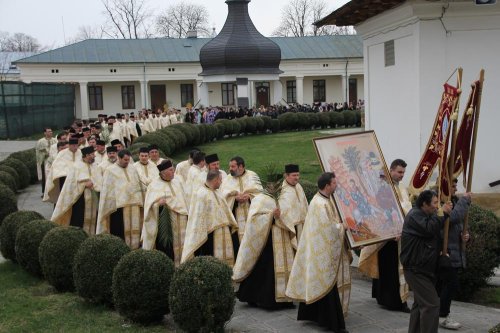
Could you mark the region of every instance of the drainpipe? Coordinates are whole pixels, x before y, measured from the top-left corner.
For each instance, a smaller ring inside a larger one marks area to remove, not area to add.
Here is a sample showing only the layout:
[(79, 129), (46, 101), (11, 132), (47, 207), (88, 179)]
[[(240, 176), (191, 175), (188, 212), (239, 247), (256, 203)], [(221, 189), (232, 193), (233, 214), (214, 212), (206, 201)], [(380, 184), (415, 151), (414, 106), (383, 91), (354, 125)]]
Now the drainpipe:
[(348, 66), (349, 62), (348, 58), (346, 58), (345, 71), (345, 100), (344, 100), (349, 106), (348, 95), (348, 86), (349, 82), (347, 72), (348, 74)]
[(146, 66), (144, 61), (143, 66), (143, 76), (144, 92), (144, 96), (143, 97), (144, 101), (144, 105), (147, 109), (147, 92), (146, 75)]

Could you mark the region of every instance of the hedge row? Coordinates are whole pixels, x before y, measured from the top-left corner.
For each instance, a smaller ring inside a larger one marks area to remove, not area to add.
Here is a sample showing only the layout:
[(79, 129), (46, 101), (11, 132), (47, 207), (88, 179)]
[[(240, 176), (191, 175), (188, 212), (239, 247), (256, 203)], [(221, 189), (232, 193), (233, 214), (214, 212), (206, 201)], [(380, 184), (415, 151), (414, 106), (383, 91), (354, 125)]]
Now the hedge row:
[(89, 237), (81, 228), (59, 226), (50, 221), (43, 220), (39, 213), (28, 211), (21, 211), (7, 215), (0, 227), (0, 240), (2, 255), (16, 263), (32, 275), (45, 278), (56, 290), (62, 292), (76, 290), (79, 296), (91, 303), (113, 305), (121, 315), (135, 322), (146, 324), (160, 322), (172, 307), (175, 322), (189, 332), (207, 332), (220, 331), (233, 314), (235, 299), (231, 279), (232, 269), (221, 261), (211, 257), (200, 257), (185, 263), (176, 271), (172, 260), (160, 251), (131, 250), (123, 240), (115, 236), (104, 234)]
[(136, 139), (134, 143), (130, 148), (133, 155), (137, 154), (140, 147), (152, 144), (156, 144), (165, 156), (170, 156), (176, 152), (186, 148), (210, 142), (216, 139), (218, 140), (235, 136), (274, 133), (284, 131), (311, 130), (321, 128), (329, 128), (361, 126), (361, 115), (360, 111), (345, 111), (341, 113), (336, 112), (318, 113), (286, 113), (282, 114), (276, 119), (272, 119), (268, 116), (239, 118), (230, 120), (226, 119), (221, 119), (212, 124), (203, 124), (197, 125), (184, 123), (172, 125), (152, 133), (146, 134)]

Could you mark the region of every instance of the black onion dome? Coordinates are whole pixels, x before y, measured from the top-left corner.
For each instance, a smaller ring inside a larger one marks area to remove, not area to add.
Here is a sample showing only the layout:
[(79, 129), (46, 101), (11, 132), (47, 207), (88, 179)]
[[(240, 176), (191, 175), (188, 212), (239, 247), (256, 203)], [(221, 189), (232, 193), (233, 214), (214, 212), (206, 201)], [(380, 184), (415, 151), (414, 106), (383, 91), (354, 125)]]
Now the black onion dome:
[(202, 47), (200, 51), (200, 60), (203, 71), (200, 75), (204, 76), (209, 75), (238, 74), (278, 74), (282, 73), (279, 68), (281, 57), (281, 51), (278, 45), (258, 32), (251, 19), (248, 12), (248, 3), (252, 0), (226, 0), (228, 7), (228, 15), (225, 23), (219, 34), (213, 39)]

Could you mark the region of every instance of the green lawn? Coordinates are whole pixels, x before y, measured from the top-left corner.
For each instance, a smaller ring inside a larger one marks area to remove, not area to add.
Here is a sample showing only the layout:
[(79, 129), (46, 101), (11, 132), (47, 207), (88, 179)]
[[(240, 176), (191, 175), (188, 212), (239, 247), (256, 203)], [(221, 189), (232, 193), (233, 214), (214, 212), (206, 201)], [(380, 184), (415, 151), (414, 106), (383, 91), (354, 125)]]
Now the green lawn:
[(163, 332), (174, 331), (170, 319), (168, 323), (145, 327), (132, 324), (120, 317), (118, 313), (106, 307), (89, 304), (85, 302), (74, 293), (58, 293), (46, 282), (33, 277), (27, 273), (18, 265), (8, 262), (0, 263), (0, 332), (108, 332)]
[[(321, 172), (321, 168), (311, 139), (319, 137), (333, 135), (333, 133), (341, 133), (347, 131), (342, 129), (337, 130), (318, 130), (310, 131), (290, 132), (275, 134), (259, 135), (230, 138), (199, 146), (200, 149), (208, 154), (217, 153), (221, 162), (221, 168), (227, 171), (228, 167), (229, 159), (237, 155), (243, 157), (247, 168), (258, 173), (264, 168), (266, 164), (273, 162), (284, 169), (284, 165), (290, 163), (299, 164), (302, 179), (308, 180), (315, 183)], [(177, 162), (187, 159), (190, 148), (173, 155), (172, 158)], [(350, 128), (348, 131), (363, 130)]]

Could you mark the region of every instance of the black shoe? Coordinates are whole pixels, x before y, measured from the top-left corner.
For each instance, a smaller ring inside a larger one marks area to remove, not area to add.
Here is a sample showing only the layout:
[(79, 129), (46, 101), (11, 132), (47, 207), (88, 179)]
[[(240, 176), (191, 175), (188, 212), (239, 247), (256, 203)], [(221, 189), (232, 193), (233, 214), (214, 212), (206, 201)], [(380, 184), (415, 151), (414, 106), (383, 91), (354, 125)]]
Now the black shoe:
[(412, 312), (411, 311), (409, 307), (408, 307), (406, 303), (405, 303), (402, 305), (401, 312), (408, 313)]

